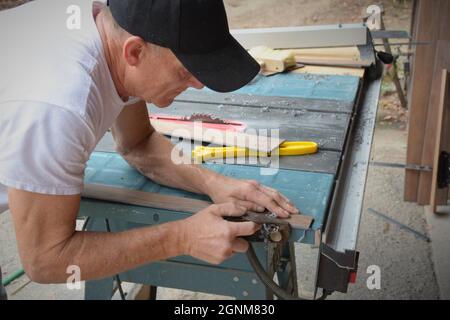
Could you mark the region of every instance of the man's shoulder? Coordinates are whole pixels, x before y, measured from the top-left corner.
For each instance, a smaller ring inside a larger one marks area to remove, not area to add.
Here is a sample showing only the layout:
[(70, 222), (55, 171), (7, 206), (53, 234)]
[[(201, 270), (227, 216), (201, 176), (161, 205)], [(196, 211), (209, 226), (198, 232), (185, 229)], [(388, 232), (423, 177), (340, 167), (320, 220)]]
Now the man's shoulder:
[[(80, 30), (71, 30), (66, 23), (70, 17), (65, 8), (69, 1), (56, 1), (41, 0), (30, 2), (3, 16), (0, 26), (7, 25), (10, 32), (6, 33), (0, 32), (0, 41), (9, 49), (2, 53), (3, 57), (0, 61), (0, 68), (2, 72), (0, 79), (0, 102), (20, 100), (41, 101), (53, 105), (62, 106), (77, 113), (86, 113), (86, 106), (93, 82), (92, 72), (98, 63), (100, 56), (96, 35), (96, 28), (93, 22), (89, 20), (86, 3), (91, 2), (78, 0), (70, 2), (80, 4), (84, 2)], [(51, 10), (43, 10), (48, 6)]]
[[(83, 113), (63, 105), (52, 104), (47, 101), (31, 100), (17, 100), (13, 101), (0, 102), (0, 109), (2, 116), (0, 123), (3, 127), (8, 126), (18, 129), (30, 129), (37, 125), (47, 128), (51, 130), (57, 127), (64, 130), (60, 134), (68, 132), (73, 135), (77, 133), (79, 128), (82, 131), (91, 131), (90, 124), (85, 118)], [(4, 130), (0, 130), (1, 135)], [(76, 132), (71, 132), (72, 130), (76, 130)]]
[(11, 101), (0, 104), (1, 115), (0, 120), (0, 184), (15, 188), (37, 193), (54, 194), (78, 193), (82, 184), (83, 173), (90, 153), (95, 145), (95, 136), (80, 116), (67, 109), (44, 102), (34, 101)]

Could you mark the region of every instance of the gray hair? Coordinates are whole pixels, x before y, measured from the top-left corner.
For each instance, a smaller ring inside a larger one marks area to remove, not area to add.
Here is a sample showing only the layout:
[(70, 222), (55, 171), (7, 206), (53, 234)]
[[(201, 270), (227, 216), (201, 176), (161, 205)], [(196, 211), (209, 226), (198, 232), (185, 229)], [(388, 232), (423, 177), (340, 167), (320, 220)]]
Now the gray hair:
[[(105, 5), (101, 7), (101, 13), (104, 14), (105, 21), (106, 27), (111, 34), (114, 39), (120, 42), (124, 41), (128, 38), (132, 36), (132, 35), (121, 27), (114, 18), (110, 10), (110, 8)], [(157, 54), (161, 53), (163, 47), (157, 45), (146, 41), (146, 47), (150, 49), (153, 54)]]

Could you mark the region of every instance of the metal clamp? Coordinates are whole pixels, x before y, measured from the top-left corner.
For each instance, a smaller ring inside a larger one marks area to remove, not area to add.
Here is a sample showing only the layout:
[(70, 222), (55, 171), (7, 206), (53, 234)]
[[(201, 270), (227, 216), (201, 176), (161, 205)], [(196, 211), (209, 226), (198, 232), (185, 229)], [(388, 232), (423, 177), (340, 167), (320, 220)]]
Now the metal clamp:
[(404, 169), (411, 170), (426, 172), (430, 172), (432, 171), (432, 167), (430, 166), (423, 165), (411, 164), (406, 164)]

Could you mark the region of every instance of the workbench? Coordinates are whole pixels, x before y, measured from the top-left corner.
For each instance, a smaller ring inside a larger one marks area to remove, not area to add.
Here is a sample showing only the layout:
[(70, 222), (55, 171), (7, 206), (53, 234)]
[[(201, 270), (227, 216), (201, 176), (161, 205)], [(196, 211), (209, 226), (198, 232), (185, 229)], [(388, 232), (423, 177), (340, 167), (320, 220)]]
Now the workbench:
[[(208, 168), (235, 178), (256, 180), (285, 194), (303, 214), (314, 216), (314, 222), (310, 230), (297, 230), (291, 233), (289, 242), (281, 251), (281, 255), (274, 260), (274, 253), (262, 241), (253, 244), (261, 262), (270, 274), (277, 273), (280, 286), (294, 292), (298, 291), (298, 283), (295, 245), (303, 244), (317, 250), (315, 274), (310, 277), (315, 280), (315, 286), (330, 292), (335, 290), (345, 292), (351, 277), (356, 271), (358, 255), (356, 244), (365, 181), (381, 80), (358, 76), (297, 73), (287, 73), (267, 77), (259, 76), (246, 86), (232, 93), (222, 94), (207, 90), (189, 90), (179, 96), (168, 109), (160, 109), (148, 104), (150, 114), (165, 114), (187, 116), (197, 113), (205, 113), (219, 118), (241, 121), (250, 129), (280, 129), (280, 138), (290, 141), (316, 141), (319, 145), (319, 153), (311, 155), (280, 157), (278, 167), (274, 174), (261, 174), (264, 165), (258, 164), (229, 164), (219, 160), (212, 160), (202, 165)], [(272, 297), (257, 277), (244, 254), (235, 254), (232, 258), (217, 266), (186, 256), (156, 262), (119, 274), (120, 281), (149, 285), (153, 287), (168, 287), (231, 296), (241, 299), (262, 299)], [(205, 196), (161, 186), (143, 176), (115, 152), (112, 137), (108, 132), (90, 158), (85, 174), (85, 183), (98, 184), (198, 199), (210, 200)], [(186, 218), (190, 213), (173, 211), (88, 199), (82, 199), (79, 217), (90, 217), (86, 230), (117, 232)], [(118, 278), (109, 277), (85, 283), (85, 299), (111, 299)], [(191, 141), (182, 141), (187, 147)]]

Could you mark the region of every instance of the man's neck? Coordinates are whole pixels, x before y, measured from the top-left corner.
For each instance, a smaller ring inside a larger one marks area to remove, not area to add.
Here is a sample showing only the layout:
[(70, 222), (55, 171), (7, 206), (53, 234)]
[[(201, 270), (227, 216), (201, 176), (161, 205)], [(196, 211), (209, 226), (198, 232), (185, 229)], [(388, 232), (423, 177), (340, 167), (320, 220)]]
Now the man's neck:
[(109, 40), (105, 18), (99, 9), (94, 7), (94, 17), (97, 28), (99, 32), (102, 43), (103, 50), (105, 54), (105, 58), (107, 62), (110, 72), (113, 81), (118, 94), (124, 102), (128, 101), (129, 95), (126, 91), (122, 81), (123, 77), (119, 76), (124, 72), (121, 72), (121, 65), (119, 57), (114, 53), (118, 51), (117, 50), (114, 43)]

